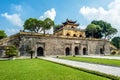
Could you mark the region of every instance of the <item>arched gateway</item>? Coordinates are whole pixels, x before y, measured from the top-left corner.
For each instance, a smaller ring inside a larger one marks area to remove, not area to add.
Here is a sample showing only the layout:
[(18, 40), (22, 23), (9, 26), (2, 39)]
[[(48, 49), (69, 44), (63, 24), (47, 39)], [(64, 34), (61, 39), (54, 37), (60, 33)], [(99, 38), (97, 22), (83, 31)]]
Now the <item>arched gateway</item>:
[(87, 55), (87, 49), (85, 48), (83, 48), (83, 55)]
[(66, 54), (67, 55), (65, 56), (70, 55), (70, 48), (68, 46), (65, 50)]
[(75, 50), (75, 55), (79, 55), (79, 48), (77, 47), (75, 47), (74, 52)]
[(104, 49), (100, 48), (100, 54), (104, 54), (103, 50)]
[(38, 47), (37, 50), (37, 56), (44, 56), (44, 51), (42, 47)]

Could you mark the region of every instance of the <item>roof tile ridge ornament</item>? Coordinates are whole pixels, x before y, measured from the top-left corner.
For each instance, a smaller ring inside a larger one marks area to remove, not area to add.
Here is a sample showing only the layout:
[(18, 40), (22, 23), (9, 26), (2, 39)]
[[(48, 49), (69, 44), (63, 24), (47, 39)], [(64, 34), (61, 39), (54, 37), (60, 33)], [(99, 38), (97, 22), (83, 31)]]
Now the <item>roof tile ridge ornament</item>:
[(79, 26), (79, 24), (75, 22), (78, 22), (76, 21), (69, 20), (68, 17), (65, 22), (63, 22), (61, 23), (65, 26), (67, 24), (72, 24), (76, 26)]
[(74, 21), (67, 18), (66, 21), (66, 22), (75, 23), (78, 21)]

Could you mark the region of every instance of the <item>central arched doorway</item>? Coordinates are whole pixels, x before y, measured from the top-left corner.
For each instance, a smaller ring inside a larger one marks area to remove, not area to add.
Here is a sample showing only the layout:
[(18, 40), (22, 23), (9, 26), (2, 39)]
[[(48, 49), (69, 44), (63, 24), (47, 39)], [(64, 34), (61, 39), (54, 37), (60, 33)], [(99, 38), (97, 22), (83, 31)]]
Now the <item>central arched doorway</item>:
[(69, 55), (70, 55), (70, 48), (68, 46), (65, 51), (66, 52), (66, 56)]
[(44, 51), (42, 47), (38, 47), (37, 52), (37, 56), (44, 56)]
[(74, 52), (75, 50), (75, 55), (79, 55), (79, 48), (77, 47), (75, 47)]
[(87, 49), (85, 48), (83, 48), (83, 55), (87, 55)]

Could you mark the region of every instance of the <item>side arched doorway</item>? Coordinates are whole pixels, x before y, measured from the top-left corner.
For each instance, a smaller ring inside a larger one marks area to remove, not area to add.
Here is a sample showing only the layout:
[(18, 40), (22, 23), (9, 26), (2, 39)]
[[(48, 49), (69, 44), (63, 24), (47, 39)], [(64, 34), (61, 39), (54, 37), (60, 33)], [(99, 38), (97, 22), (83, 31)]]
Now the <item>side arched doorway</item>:
[(83, 48), (83, 55), (87, 55), (87, 49), (85, 48)]
[(44, 51), (42, 47), (38, 47), (37, 50), (37, 56), (44, 56)]
[(68, 46), (65, 50), (66, 54), (67, 55), (65, 56), (70, 55), (70, 48)]
[(100, 54), (104, 54), (103, 50), (104, 49), (100, 48)]
[(79, 48), (77, 47), (75, 47), (74, 52), (75, 50), (75, 55), (79, 55)]

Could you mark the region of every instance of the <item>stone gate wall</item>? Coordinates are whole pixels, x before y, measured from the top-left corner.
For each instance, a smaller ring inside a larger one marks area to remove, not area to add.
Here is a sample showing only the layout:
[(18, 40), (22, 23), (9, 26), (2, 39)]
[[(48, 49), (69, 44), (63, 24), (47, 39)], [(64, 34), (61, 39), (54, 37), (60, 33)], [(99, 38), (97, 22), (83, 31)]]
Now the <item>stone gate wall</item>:
[[(70, 55), (75, 55), (75, 47), (78, 47), (78, 51), (79, 53), (77, 54), (82, 55), (83, 55), (84, 51), (82, 50), (84, 49), (86, 50), (86, 54), (89, 55), (93, 55), (106, 54), (110, 54), (110, 51), (109, 42), (105, 40), (103, 40), (97, 39), (99, 40), (93, 39), (89, 39), (83, 38), (85, 39), (77, 38), (70, 38), (54, 37), (34, 37), (26, 36), (22, 37), (22, 38), (20, 42), (20, 54), (23, 54), (20, 56), (24, 55), (28, 55), (26, 51), (25, 52), (26, 48), (27, 45), (32, 46), (32, 48), (35, 52), (34, 56), (37, 56), (38, 52), (37, 54), (37, 49), (40, 47), (42, 47), (44, 51), (44, 55), (46, 56), (59, 55), (66, 55), (66, 48), (69, 48), (70, 50)], [(101, 50), (100, 52), (100, 49), (103, 50), (104, 53), (103, 54)]]

